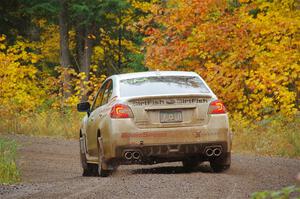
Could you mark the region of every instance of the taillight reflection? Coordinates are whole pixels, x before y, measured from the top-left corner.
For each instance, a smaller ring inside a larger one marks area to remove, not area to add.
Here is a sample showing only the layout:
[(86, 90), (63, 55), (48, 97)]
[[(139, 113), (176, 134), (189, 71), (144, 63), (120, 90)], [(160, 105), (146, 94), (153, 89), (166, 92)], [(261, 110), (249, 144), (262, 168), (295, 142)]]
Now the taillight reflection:
[(117, 104), (113, 106), (111, 110), (110, 117), (113, 118), (133, 118), (133, 114), (132, 111), (129, 106), (122, 104)]
[(219, 100), (214, 100), (216, 101), (213, 101), (210, 103), (208, 113), (211, 114), (222, 114), (226, 113), (226, 109), (223, 103)]

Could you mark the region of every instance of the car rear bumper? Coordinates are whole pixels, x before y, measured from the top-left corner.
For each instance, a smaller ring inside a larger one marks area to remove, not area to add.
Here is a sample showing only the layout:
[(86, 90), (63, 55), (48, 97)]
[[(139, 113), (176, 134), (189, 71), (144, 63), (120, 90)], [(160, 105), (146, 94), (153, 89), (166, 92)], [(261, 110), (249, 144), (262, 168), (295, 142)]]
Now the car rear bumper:
[[(116, 158), (113, 159), (120, 164), (152, 164), (164, 162), (181, 161), (187, 159), (192, 159), (201, 161), (208, 160), (220, 157), (226, 155), (228, 150), (228, 146), (227, 142), (213, 142), (209, 143), (202, 143), (176, 144), (154, 145), (143, 145), (135, 146), (131, 145), (125, 146), (120, 146), (116, 148)], [(207, 149), (211, 149), (210, 148), (214, 149), (219, 148), (221, 151), (221, 153), (217, 155), (213, 155), (209, 156), (206, 153)], [(140, 153), (136, 158), (132, 155), (127, 158), (125, 154), (129, 152), (134, 153)]]
[(154, 159), (158, 161), (161, 159), (168, 160), (181, 160), (181, 159), (189, 156), (198, 157), (205, 157), (205, 150), (207, 146), (213, 147), (214, 146), (218, 146), (222, 151), (222, 155), (231, 151), (231, 132), (229, 128), (227, 113), (211, 117), (206, 125), (197, 126), (197, 125), (185, 127), (161, 128), (141, 129), (134, 126), (130, 120), (116, 120), (112, 121), (112, 128), (110, 131), (110, 142), (107, 142), (105, 148), (107, 160), (112, 159), (117, 159), (125, 163), (131, 163), (138, 162), (133, 160), (127, 161), (124, 155), (126, 151), (138, 151), (141, 157), (137, 161), (143, 163), (150, 162)]

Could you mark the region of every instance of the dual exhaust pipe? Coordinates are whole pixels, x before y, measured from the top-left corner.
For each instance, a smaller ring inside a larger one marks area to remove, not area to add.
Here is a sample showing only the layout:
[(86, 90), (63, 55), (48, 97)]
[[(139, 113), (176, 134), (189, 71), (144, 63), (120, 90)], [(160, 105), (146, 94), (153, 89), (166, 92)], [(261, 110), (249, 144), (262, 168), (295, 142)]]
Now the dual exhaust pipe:
[[(222, 153), (222, 147), (220, 146), (209, 146), (205, 148), (205, 152), (204, 150), (206, 156), (211, 157), (219, 157)], [(125, 159), (129, 161), (135, 160), (136, 161), (141, 159), (141, 152), (139, 151), (125, 151), (123, 156), (124, 156)]]
[(205, 155), (209, 157), (215, 156), (216, 157), (220, 156), (222, 153), (222, 148), (218, 146), (214, 147), (207, 147), (205, 150)]
[(140, 160), (141, 158), (141, 153), (138, 151), (126, 151), (124, 154), (124, 158), (127, 160)]

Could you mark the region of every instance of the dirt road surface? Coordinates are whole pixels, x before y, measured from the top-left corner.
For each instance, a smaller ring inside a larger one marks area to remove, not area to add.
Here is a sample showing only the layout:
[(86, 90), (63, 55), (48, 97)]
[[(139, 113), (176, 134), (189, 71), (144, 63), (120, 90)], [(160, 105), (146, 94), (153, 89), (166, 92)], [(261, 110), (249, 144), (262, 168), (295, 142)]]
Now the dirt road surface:
[(207, 199), (220, 198), (249, 198), (252, 192), (263, 190), (272, 190), (297, 183), (295, 177), (300, 170), (300, 160), (283, 158), (277, 158), (248, 155), (233, 154), (232, 166), (231, 169), (223, 173), (212, 173), (209, 166), (205, 164), (200, 165), (198, 169), (188, 173), (181, 168), (181, 163), (170, 163), (146, 166), (142, 165), (124, 166), (120, 166), (116, 172), (110, 177), (106, 178), (94, 177), (82, 177), (78, 154), (79, 148), (77, 140), (72, 141), (62, 139), (40, 138), (16, 135), (9, 137), (17, 140), (21, 145), (19, 152), (18, 164), (22, 174), (22, 183), (8, 186), (0, 185), (0, 198), (115, 198), (203, 198)]

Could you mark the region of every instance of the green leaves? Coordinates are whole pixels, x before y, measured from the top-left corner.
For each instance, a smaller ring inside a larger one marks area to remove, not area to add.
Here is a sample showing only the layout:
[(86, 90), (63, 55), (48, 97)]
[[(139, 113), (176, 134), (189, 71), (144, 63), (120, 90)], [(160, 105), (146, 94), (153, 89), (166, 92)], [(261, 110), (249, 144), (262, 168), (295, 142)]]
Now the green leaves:
[[(252, 194), (251, 198), (254, 199), (290, 199), (291, 194), (300, 193), (300, 188), (294, 185), (292, 186), (285, 187), (280, 190), (276, 191), (266, 191), (256, 192)], [(299, 194), (297, 194), (298, 196), (299, 198)]]

